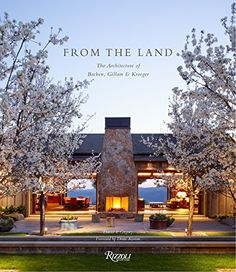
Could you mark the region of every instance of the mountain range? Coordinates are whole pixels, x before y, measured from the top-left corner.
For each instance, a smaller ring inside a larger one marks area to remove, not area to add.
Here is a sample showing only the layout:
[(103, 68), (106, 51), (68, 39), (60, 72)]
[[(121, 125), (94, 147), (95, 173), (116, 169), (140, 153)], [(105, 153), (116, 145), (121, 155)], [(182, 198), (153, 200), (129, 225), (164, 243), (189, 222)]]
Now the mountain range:
[[(144, 199), (146, 204), (147, 204), (150, 202), (165, 202), (167, 198), (167, 191), (166, 187), (139, 187), (139, 197)], [(86, 197), (90, 197), (90, 202), (91, 204), (95, 204), (96, 202), (96, 189), (77, 189), (70, 191), (68, 194), (68, 196), (73, 197), (82, 196)]]

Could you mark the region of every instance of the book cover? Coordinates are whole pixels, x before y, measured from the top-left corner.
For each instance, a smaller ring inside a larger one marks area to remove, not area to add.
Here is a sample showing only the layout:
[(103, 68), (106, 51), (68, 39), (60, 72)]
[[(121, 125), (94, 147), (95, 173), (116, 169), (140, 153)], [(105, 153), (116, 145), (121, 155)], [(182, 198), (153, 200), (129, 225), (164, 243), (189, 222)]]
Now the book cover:
[[(221, 20), (225, 16), (229, 17), (233, 0), (166, 1), (162, 0), (67, 0), (35, 0), (0, 0), (0, 26), (4, 19), (4, 11), (8, 14), (10, 20), (21, 21), (25, 23), (40, 19), (40, 24), (34, 37), (23, 45), (23, 51), (34, 54), (46, 46), (45, 62), (48, 67), (48, 77), (52, 83), (77, 82), (86, 98), (80, 109), (81, 116), (79, 124), (76, 120), (72, 125), (83, 127), (82, 133), (87, 135), (80, 149), (74, 156), (74, 160), (80, 161), (93, 153), (97, 156), (102, 153), (102, 167), (99, 173), (83, 184), (82, 188), (70, 191), (65, 195), (58, 191), (48, 191), (45, 197), (47, 205), (45, 234), (48, 238), (47, 243), (52, 244), (57, 235), (59, 247), (54, 251), (43, 246), (39, 253), (63, 253), (67, 256), (57, 255), (52, 263), (47, 262), (47, 255), (38, 255), (42, 257), (38, 264), (29, 264), (27, 255), (22, 256), (17, 265), (12, 258), (10, 267), (0, 261), (0, 269), (32, 270), (93, 271), (165, 271), (203, 271), (208, 262), (214, 268), (215, 255), (204, 261), (202, 256), (199, 265), (195, 260), (194, 249), (184, 256), (176, 255), (171, 257), (172, 240), (166, 240), (166, 245), (157, 249), (156, 244), (162, 243), (162, 236), (186, 236), (185, 225), (189, 207), (183, 191), (174, 192), (164, 187), (156, 187), (155, 181), (159, 176), (160, 168), (171, 174), (174, 171), (163, 157), (153, 158), (152, 152), (141, 141), (143, 137), (159, 137), (171, 133), (167, 125), (170, 120), (168, 113), (173, 88), (187, 89), (187, 85), (177, 68), (184, 65), (183, 60), (178, 54), (185, 48), (187, 34), (191, 35), (194, 28), (199, 38), (203, 29), (207, 33), (214, 33), (220, 42), (225, 43), (225, 35)], [(25, 198), (23, 202), (30, 210), (27, 224), (17, 223), (15, 231), (38, 235), (39, 227), (35, 220), (39, 220), (39, 198), (33, 194)], [(171, 225), (175, 221), (173, 229), (157, 230), (158, 237), (152, 238), (156, 232), (149, 225), (149, 217), (157, 213), (161, 216), (166, 216), (166, 209), (169, 218), (163, 220)], [(206, 197), (200, 196), (194, 202), (199, 218), (214, 211), (215, 207), (206, 204)], [(212, 222), (207, 217), (204, 227), (198, 221), (194, 235), (203, 236)], [(227, 261), (232, 266), (233, 254), (223, 254), (219, 268), (227, 268)], [(21, 197), (7, 200), (0, 200), (0, 207), (10, 206), (20, 202)], [(221, 227), (217, 226), (210, 231), (220, 231), (232, 233), (231, 227)], [(76, 230), (66, 220), (74, 220), (77, 215)], [(76, 242), (80, 243), (80, 251), (73, 255)], [(83, 210), (78, 213), (73, 209), (77, 205)], [(172, 201), (179, 194), (181, 201)], [(62, 215), (60, 229), (57, 221)], [(0, 88), (7, 83), (3, 78)], [(78, 231), (82, 236), (72, 235)], [(232, 253), (232, 247), (225, 253)], [(121, 245), (115, 248), (111, 244)], [(113, 216), (118, 212), (119, 218)], [(53, 264), (58, 261), (59, 267)], [(225, 207), (231, 205), (224, 202)], [(72, 214), (67, 216), (71, 208)], [(0, 49), (3, 53), (3, 43)], [(167, 253), (164, 258), (161, 253)], [(72, 197), (76, 204), (72, 204)], [(185, 247), (183, 242), (180, 247)]]

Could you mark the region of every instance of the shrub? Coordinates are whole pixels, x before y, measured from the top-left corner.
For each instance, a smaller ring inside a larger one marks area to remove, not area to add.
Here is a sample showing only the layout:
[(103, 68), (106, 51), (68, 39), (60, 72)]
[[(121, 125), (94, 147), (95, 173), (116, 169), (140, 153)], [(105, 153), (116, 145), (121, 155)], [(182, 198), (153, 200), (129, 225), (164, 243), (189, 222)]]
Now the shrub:
[(160, 214), (154, 214), (149, 217), (150, 220), (159, 221), (166, 221), (167, 223), (167, 227), (171, 225), (175, 220), (174, 218), (165, 214), (158, 213)]
[(16, 213), (16, 212), (21, 213), (24, 215), (26, 214), (26, 210), (25, 206), (21, 205), (17, 207), (15, 207), (12, 205), (8, 207), (7, 205), (5, 208), (0, 208), (0, 211), (7, 215), (7, 214)]
[(13, 205), (9, 206), (10, 207), (6, 206), (5, 208), (1, 208), (1, 210), (4, 214), (8, 214), (13, 213), (17, 211), (17, 207), (16, 209)]
[(9, 217), (3, 217), (1, 218), (0, 219), (0, 226), (14, 226), (14, 222), (13, 218)]
[(26, 207), (22, 205), (21, 205), (17, 207), (17, 211), (25, 216), (26, 216)]
[(77, 220), (77, 217), (72, 216), (68, 215), (66, 216), (61, 218), (61, 220)]
[(169, 217), (167, 220), (167, 227), (168, 227), (176, 220), (172, 217)]
[(1, 217), (0, 220), (0, 232), (7, 232), (11, 230), (14, 226), (14, 220), (12, 218), (8, 217), (7, 218)]

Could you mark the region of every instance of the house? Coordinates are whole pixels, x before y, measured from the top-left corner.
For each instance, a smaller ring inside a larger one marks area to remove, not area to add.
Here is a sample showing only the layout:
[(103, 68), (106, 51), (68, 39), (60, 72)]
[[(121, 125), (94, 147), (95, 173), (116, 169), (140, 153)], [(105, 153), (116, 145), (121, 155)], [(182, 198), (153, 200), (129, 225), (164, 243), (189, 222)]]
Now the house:
[[(168, 138), (175, 140), (171, 134), (147, 134), (143, 133), (135, 134), (130, 134), (130, 118), (127, 117), (117, 118), (105, 118), (105, 134), (87, 134), (80, 148), (74, 151), (73, 160), (77, 161), (81, 161), (92, 155), (101, 154), (102, 166), (100, 171), (96, 178), (96, 189), (97, 201), (96, 208), (98, 212), (106, 214), (106, 213), (118, 211), (128, 215), (137, 212), (138, 198), (138, 184), (148, 179), (156, 178), (160, 177), (164, 174), (172, 174), (177, 172), (167, 161), (163, 153), (157, 157), (153, 155), (153, 150), (142, 143), (142, 139), (152, 138), (156, 142), (161, 138)], [(227, 214), (233, 211), (234, 204), (232, 200), (218, 193), (210, 192), (201, 192), (197, 197), (197, 207), (198, 213), (208, 216), (215, 216), (221, 214)], [(0, 200), (0, 206), (7, 206), (12, 205), (17, 206), (21, 204), (25, 205), (29, 214), (35, 210), (35, 199), (29, 191), (24, 193), (20, 193), (13, 197), (7, 197)], [(171, 187), (167, 191), (167, 200), (172, 197)]]

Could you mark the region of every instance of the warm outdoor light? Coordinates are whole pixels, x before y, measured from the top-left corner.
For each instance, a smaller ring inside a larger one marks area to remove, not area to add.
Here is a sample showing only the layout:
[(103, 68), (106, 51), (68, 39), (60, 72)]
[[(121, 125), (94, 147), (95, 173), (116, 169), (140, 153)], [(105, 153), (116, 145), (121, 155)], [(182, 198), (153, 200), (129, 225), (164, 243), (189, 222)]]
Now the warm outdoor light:
[(174, 174), (170, 173), (165, 173), (165, 176), (172, 176)]
[(113, 197), (113, 208), (116, 209), (120, 209), (121, 208), (121, 204), (120, 201), (121, 203), (121, 198), (119, 197)]
[(147, 163), (146, 169), (149, 170), (156, 170), (156, 169), (153, 165), (152, 163)]
[(106, 211), (119, 210), (128, 211), (128, 197), (116, 197), (110, 196), (112, 197), (106, 197)]
[(183, 191), (179, 191), (176, 196), (179, 198), (186, 198), (187, 194), (187, 193)]
[(160, 177), (160, 179), (163, 175), (163, 173), (153, 173), (153, 176), (156, 177)]
[(138, 173), (139, 178), (140, 177), (145, 176), (146, 177), (147, 176), (151, 176), (151, 173), (145, 172), (141, 172), (143, 173)]
[(177, 170), (171, 165), (170, 164), (167, 168), (167, 170)]

